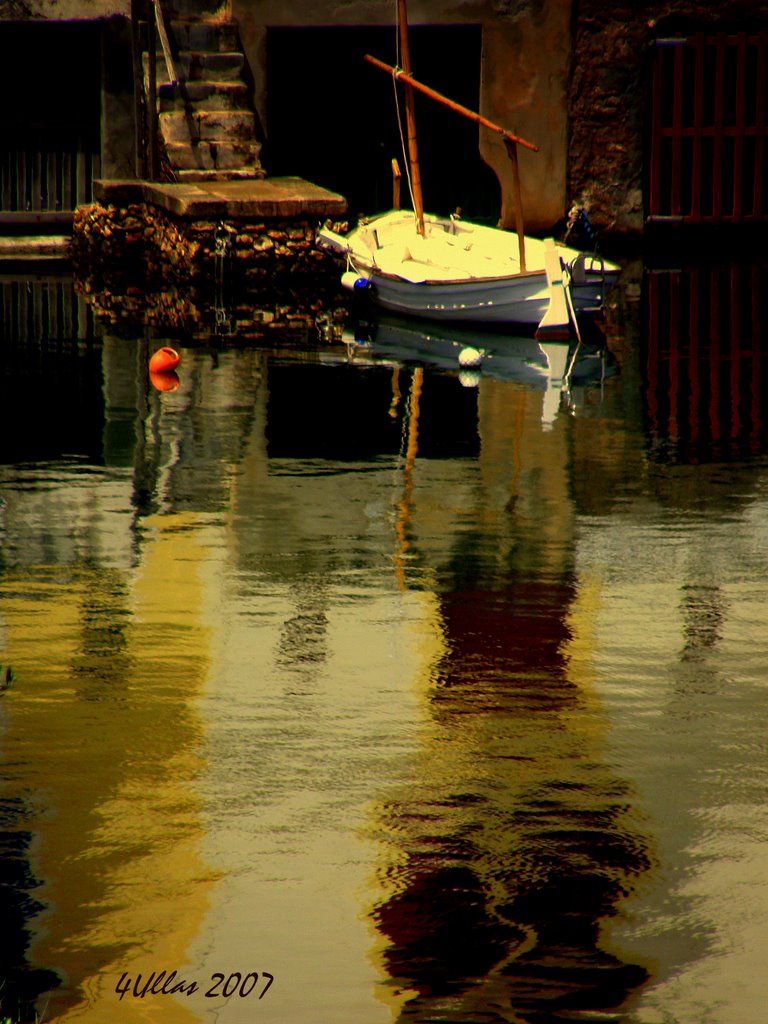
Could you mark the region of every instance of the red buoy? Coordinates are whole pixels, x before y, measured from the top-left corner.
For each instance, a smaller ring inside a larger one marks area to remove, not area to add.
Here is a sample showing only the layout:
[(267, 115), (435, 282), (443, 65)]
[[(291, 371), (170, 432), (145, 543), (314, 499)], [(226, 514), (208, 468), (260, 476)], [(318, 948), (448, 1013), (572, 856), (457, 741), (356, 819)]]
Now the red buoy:
[(173, 371), (177, 368), (180, 362), (180, 356), (173, 348), (167, 347), (163, 347), (155, 352), (150, 359), (149, 364), (150, 373), (161, 373)]
[(162, 372), (149, 372), (150, 380), (157, 391), (164, 392), (171, 392), (177, 390), (180, 385), (180, 379), (178, 375), (174, 370)]

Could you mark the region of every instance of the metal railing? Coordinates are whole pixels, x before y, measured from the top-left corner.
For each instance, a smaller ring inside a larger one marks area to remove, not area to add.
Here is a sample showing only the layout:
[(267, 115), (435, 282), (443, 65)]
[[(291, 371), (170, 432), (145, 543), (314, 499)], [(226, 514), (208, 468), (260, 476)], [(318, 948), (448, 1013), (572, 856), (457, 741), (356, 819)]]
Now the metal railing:
[(131, 12), (134, 72), (134, 97), (137, 146), (136, 151), (136, 172), (140, 178), (153, 181), (160, 177), (161, 155), (158, 110), (157, 56), (159, 42), (168, 82), (175, 86), (179, 81), (176, 65), (163, 11), (161, 0), (133, 0)]
[(100, 175), (100, 158), (98, 132), (56, 133), (41, 129), (37, 131), (26, 130), (7, 142), (0, 151), (0, 224), (24, 226), (55, 224), (65, 227), (71, 225), (74, 208), (91, 200), (93, 179)]

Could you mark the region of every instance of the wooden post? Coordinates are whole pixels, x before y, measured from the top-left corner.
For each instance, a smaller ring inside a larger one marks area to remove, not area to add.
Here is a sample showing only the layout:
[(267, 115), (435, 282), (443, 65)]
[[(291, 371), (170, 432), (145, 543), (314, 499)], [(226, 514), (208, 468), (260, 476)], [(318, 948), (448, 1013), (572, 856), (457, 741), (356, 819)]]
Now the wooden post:
[(504, 142), (511, 162), (513, 194), (515, 207), (515, 219), (519, 245), (520, 272), (525, 272), (526, 268), (524, 223), (517, 148), (517, 143), (505, 137)]
[(62, 153), (62, 177), (61, 208), (64, 210), (74, 210), (77, 204), (76, 199), (72, 194), (72, 187), (74, 178), (73, 171), (73, 167), (75, 159), (75, 154), (70, 146)]
[(17, 210), (24, 211), (28, 210), (27, 193), (27, 154), (26, 149), (22, 147), (18, 153), (18, 189)]
[(43, 169), (42, 140), (35, 137), (34, 146), (31, 155), (31, 179), (30, 194), (31, 208), (34, 212), (42, 210), (43, 195)]
[(146, 134), (146, 123), (144, 97), (144, 73), (142, 52), (142, 44), (141, 21), (139, 10), (139, 0), (132, 0), (131, 7), (131, 28), (134, 83), (134, 111), (135, 131), (134, 156), (135, 174), (138, 179), (143, 179), (147, 177), (147, 167), (145, 142)]
[(52, 144), (46, 154), (47, 211), (55, 211), (60, 208), (57, 181), (57, 165), (55, 148)]
[(77, 139), (77, 146), (76, 157), (77, 161), (76, 174), (76, 185), (75, 208), (79, 205), (89, 202), (91, 197), (88, 179), (88, 172), (87, 163), (89, 156), (87, 149), (87, 142), (85, 136), (79, 136)]
[[(415, 119), (413, 89), (406, 87), (405, 92), (406, 116), (412, 193), (418, 233), (423, 236), (425, 231), (421, 180)], [(411, 70), (406, 0), (398, 0), (398, 15), (401, 64), (406, 74), (410, 74)]]
[(393, 209), (398, 211), (401, 207), (401, 174), (398, 162), (396, 159), (392, 159), (393, 193)]
[(13, 152), (9, 149), (0, 155), (0, 160), (3, 164), (0, 167), (0, 210), (8, 211), (13, 209), (12, 200), (11, 181), (11, 177), (13, 161)]

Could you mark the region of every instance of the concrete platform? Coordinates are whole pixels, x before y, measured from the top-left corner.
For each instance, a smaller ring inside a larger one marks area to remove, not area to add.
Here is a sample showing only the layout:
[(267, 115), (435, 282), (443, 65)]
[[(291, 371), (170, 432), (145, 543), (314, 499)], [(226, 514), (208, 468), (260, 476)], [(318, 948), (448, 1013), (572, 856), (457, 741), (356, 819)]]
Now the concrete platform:
[(227, 181), (202, 181), (179, 183), (164, 183), (133, 181), (97, 180), (93, 186), (94, 200), (103, 205), (124, 206), (133, 203), (150, 203), (180, 218), (205, 220), (217, 218), (233, 219), (307, 216), (328, 217), (343, 216), (347, 209), (347, 201), (342, 196), (296, 177), (270, 178)]

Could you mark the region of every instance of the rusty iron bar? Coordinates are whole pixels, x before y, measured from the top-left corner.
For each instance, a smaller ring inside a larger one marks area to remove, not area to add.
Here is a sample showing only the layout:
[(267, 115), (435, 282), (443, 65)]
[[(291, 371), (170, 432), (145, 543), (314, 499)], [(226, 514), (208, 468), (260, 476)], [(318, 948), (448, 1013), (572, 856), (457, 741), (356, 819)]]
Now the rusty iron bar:
[(649, 168), (648, 221), (712, 224), (765, 221), (768, 216), (764, 193), (765, 154), (768, 131), (766, 120), (765, 82), (768, 77), (768, 32), (752, 34), (742, 33), (696, 33), (686, 38), (657, 40), (651, 87), (651, 139)]

